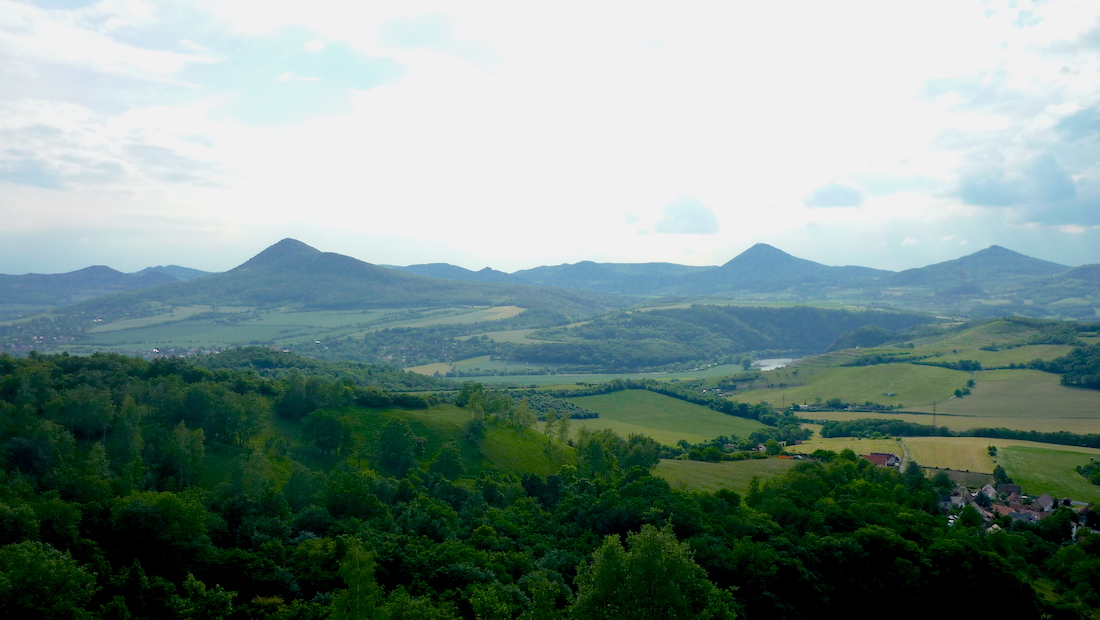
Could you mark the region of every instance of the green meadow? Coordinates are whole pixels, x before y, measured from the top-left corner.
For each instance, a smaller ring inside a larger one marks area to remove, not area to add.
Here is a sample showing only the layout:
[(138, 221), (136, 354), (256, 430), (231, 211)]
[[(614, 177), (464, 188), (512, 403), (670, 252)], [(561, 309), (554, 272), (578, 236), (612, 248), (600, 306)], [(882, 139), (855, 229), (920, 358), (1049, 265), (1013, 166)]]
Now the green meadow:
[(393, 327), (419, 327), (498, 320), (515, 316), (524, 310), (515, 306), (484, 308), (467, 307), (435, 309), (396, 309), (303, 311), (288, 309), (267, 310), (256, 313), (255, 308), (198, 306), (163, 306), (163, 312), (150, 316), (116, 321), (97, 325), (89, 331), (89, 338), (81, 341), (79, 346), (108, 350), (128, 351), (170, 347), (212, 347), (267, 343), (283, 346), (325, 338), (361, 336), (368, 331)]
[[(1061, 386), (1058, 375), (1038, 371), (1022, 370), (981, 371), (974, 375), (975, 385), (970, 395), (941, 402), (936, 407), (937, 417), (937, 423), (955, 430), (980, 427), (998, 427), (1049, 432), (1066, 431), (1086, 434), (1100, 432), (1100, 391)], [(926, 405), (906, 408), (921, 413), (931, 413), (933, 407)]]
[(764, 480), (784, 474), (800, 461), (788, 459), (767, 458), (758, 460), (730, 461), (715, 463), (685, 460), (662, 460), (652, 472), (665, 480), (672, 486), (709, 492), (724, 488), (743, 494), (747, 493), (753, 478)]
[(682, 439), (692, 443), (698, 443), (722, 435), (735, 435), (743, 438), (766, 426), (757, 421), (723, 414), (705, 407), (646, 390), (625, 390), (608, 394), (572, 398), (573, 403), (601, 414), (599, 418), (573, 421), (573, 428), (609, 428), (624, 436), (634, 433), (647, 435), (665, 445), (674, 445)]
[(728, 396), (734, 400), (751, 403), (768, 402), (774, 406), (785, 407), (794, 404), (811, 404), (837, 398), (847, 403), (860, 403), (871, 402), (886, 405), (903, 405), (907, 408), (917, 404), (945, 400), (951, 396), (955, 390), (966, 386), (970, 373), (938, 367), (900, 363), (856, 367), (799, 365), (762, 373), (757, 385), (771, 384), (775, 387), (761, 387), (733, 392)]
[(1093, 485), (1075, 471), (1076, 466), (1089, 463), (1091, 459), (1100, 457), (1074, 451), (1033, 447), (1010, 447), (999, 451), (998, 460), (1016, 483), (1021, 485), (1027, 493), (1034, 494), (1045, 492), (1058, 499), (1068, 497), (1079, 501), (1100, 502), (1100, 486)]

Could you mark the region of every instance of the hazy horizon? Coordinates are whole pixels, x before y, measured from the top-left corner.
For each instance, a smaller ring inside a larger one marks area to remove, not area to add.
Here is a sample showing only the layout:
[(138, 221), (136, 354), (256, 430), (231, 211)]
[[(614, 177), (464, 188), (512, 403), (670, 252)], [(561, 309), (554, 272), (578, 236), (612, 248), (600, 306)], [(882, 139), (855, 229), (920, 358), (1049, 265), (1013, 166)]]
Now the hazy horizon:
[[(406, 267), (415, 265), (436, 264), (448, 264), (467, 269), (471, 271), (478, 271), (485, 268), (489, 268), (507, 273), (513, 273), (542, 266), (555, 266), (565, 264), (574, 264), (578, 262), (583, 262), (590, 259), (583, 259), (570, 263), (551, 263), (539, 265), (532, 265), (528, 267), (523, 267), (510, 271), (499, 269), (491, 265), (484, 265), (477, 267), (448, 263), (445, 261), (434, 261), (430, 263), (410, 263), (403, 265), (398, 265), (390, 263), (372, 263), (383, 267), (398, 268)], [(135, 273), (148, 268), (159, 267), (176, 266), (188, 268), (196, 268), (188, 264), (170, 263), (160, 263), (158, 264), (149, 264), (139, 268), (130, 270), (120, 269), (115, 270), (127, 273)], [(254, 254), (247, 257), (239, 263), (216, 269), (202, 270), (217, 273), (228, 271), (242, 264), (256, 254), (258, 254), (278, 241), (259, 250)], [(105, 266), (114, 269), (116, 268), (110, 265), (98, 264), (91, 264), (66, 272), (49, 272), (52, 273), (66, 273), (90, 267), (101, 266)], [(861, 266), (866, 267), (870, 265), (861, 265), (849, 263), (841, 264), (836, 264), (818, 261), (814, 261), (825, 265), (834, 266)], [(708, 265), (693, 265), (701, 267), (717, 267), (736, 257), (732, 256), (722, 262)], [(10, 274), (0, 272), (0, 275), (15, 275), (38, 274), (44, 275), (48, 272), (26, 272), (22, 274)], [(667, 263), (671, 261), (638, 261), (638, 263)], [(331, 252), (322, 247), (317, 247), (307, 243), (309, 245), (322, 252)], [(977, 252), (997, 244), (993, 244), (984, 248), (980, 248), (972, 252), (968, 252), (967, 255)], [(776, 248), (798, 258), (806, 258), (787, 252), (781, 248)], [(622, 261), (599, 261), (597, 262), (610, 263), (619, 262), (621, 265)], [(1076, 264), (1067, 264), (1066, 266), (1070, 268), (1080, 266)], [(371, 261), (358, 257), (352, 256), (365, 262), (371, 263)], [(922, 267), (936, 263), (929, 263), (925, 265), (916, 265), (913, 267)], [(1048, 260), (1041, 257), (1031, 257), (1042, 260)], [(953, 258), (960, 258), (966, 255), (960, 255)], [(279, 241), (294, 238), (289, 237)], [(901, 270), (889, 270), (892, 271), (903, 271)], [(1011, 251), (1012, 248), (1005, 248)], [(686, 263), (676, 263), (679, 264), (688, 264)], [(300, 241), (300, 239), (294, 239)]]
[(1100, 262), (1100, 6), (1004, 0), (924, 4), (779, 2), (755, 5), (704, 2), (657, 8), (624, 3), (523, 6), (507, 3), (356, 3), (321, 0), (303, 10), (297, 5), (248, 1), (155, 3), (138, 0), (40, 2), (0, 0), (0, 216), (0, 274), (62, 273), (101, 263), (126, 272), (169, 263), (214, 272), (232, 268), (285, 236), (379, 265), (438, 263), (506, 271), (578, 261), (720, 265), (759, 241), (817, 263), (901, 270), (958, 258), (992, 245), (1070, 266)]

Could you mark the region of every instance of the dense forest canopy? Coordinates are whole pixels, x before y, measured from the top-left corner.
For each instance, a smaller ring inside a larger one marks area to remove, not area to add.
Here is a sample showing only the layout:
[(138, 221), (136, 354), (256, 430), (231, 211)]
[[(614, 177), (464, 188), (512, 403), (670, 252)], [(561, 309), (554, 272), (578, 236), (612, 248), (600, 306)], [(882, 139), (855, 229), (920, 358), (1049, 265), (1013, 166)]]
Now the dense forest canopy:
[[(572, 461), (548, 475), (475, 466), (476, 442), (497, 427), (517, 438), (531, 432), (531, 411), (470, 386), (465, 392), (466, 431), (433, 453), (423, 453), (393, 392), (300, 374), (273, 380), (251, 371), (204, 369), (182, 359), (147, 361), (114, 355), (34, 357), (0, 357), (0, 605), (13, 616), (55, 618), (728, 618), (741, 617), (818, 618), (892, 610), (905, 617), (931, 617), (942, 612), (945, 592), (992, 596), (1021, 617), (1081, 618), (1080, 610), (1100, 605), (1100, 538), (1087, 535), (1070, 545), (1076, 514), (1064, 508), (1036, 525), (1021, 523), (990, 533), (971, 509), (950, 527), (935, 506), (945, 481), (928, 481), (915, 463), (902, 472), (873, 465), (849, 452), (797, 465), (785, 477), (753, 486), (748, 494), (687, 492), (649, 474), (660, 446), (645, 437), (621, 438), (609, 430), (581, 433), (571, 447), (548, 436), (544, 445)], [(387, 416), (376, 444), (354, 446), (354, 421), (374, 410)], [(440, 416), (455, 408), (423, 399), (405, 406), (436, 407)], [(1059, 592), (1055, 598), (1038, 595), (1035, 586)]]

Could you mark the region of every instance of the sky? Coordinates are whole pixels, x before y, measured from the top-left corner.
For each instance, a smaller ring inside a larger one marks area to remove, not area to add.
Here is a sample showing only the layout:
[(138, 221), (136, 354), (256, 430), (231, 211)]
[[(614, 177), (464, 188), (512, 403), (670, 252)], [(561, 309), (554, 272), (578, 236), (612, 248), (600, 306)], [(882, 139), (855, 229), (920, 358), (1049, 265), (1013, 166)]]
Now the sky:
[(580, 261), (722, 264), (759, 241), (812, 261), (900, 270), (956, 258), (995, 244), (1067, 266), (1100, 262), (1100, 2), (997, 0), (782, 2), (388, 2), (200, 0), (194, 2), (123, 0), (0, 1), (0, 273), (58, 273), (102, 263), (126, 272), (169, 263), (217, 272), (234, 267), (285, 236), (377, 264), (445, 263), (506, 271)]

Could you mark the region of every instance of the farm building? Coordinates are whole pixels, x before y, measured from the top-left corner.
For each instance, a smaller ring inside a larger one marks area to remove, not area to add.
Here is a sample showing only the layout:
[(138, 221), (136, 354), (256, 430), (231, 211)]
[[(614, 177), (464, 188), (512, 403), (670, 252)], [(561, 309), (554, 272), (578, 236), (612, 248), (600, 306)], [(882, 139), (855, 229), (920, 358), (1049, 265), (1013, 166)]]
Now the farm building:
[(896, 455), (889, 453), (883, 453), (873, 452), (868, 455), (860, 455), (860, 456), (876, 465), (881, 466), (897, 467), (900, 466), (900, 458)]

